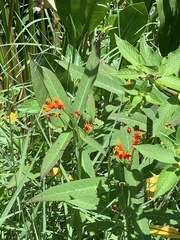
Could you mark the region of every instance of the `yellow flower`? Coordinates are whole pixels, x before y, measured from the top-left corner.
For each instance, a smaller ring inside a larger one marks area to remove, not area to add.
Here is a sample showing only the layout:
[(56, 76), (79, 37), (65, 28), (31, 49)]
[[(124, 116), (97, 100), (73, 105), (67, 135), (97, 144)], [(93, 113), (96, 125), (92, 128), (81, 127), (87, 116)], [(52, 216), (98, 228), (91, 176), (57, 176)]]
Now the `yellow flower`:
[(55, 112), (54, 114), (56, 118), (57, 117), (59, 116), (59, 112)]
[(9, 116), (9, 120), (14, 123), (18, 120), (16, 113), (12, 112), (11, 112)]
[(127, 80), (126, 83), (126, 85), (131, 85), (131, 81), (129, 80)]

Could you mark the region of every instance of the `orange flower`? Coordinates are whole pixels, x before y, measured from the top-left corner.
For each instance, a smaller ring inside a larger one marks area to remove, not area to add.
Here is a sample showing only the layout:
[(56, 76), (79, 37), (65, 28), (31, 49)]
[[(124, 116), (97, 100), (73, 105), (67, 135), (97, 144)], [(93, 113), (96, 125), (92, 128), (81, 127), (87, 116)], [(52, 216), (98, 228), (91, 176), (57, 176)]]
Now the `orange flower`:
[(141, 133), (138, 129), (132, 137), (133, 139), (132, 145), (138, 145), (140, 143), (141, 139), (140, 140)]
[(130, 151), (129, 150), (125, 151), (127, 152), (123, 151), (123, 147), (120, 141), (117, 141), (117, 142), (114, 148), (115, 150), (114, 156), (115, 155), (116, 156), (121, 160), (126, 159), (130, 160), (131, 158)]
[(131, 159), (131, 155), (129, 150), (128, 149), (125, 153), (125, 157), (123, 158), (127, 158), (129, 161)]
[[(53, 99), (55, 100), (53, 101), (52, 102), (50, 98), (47, 98), (46, 100), (46, 104), (43, 104), (43, 108), (41, 112), (44, 113), (45, 113), (53, 109), (60, 109), (60, 110), (64, 109), (64, 105), (62, 101), (58, 100), (59, 99), (55, 96)], [(59, 116), (59, 113), (57, 112), (55, 112), (55, 116)], [(50, 115), (49, 113), (46, 117), (48, 116), (49, 119)]]
[(92, 130), (92, 128), (90, 124), (89, 123), (85, 123), (83, 129), (83, 130), (87, 132), (88, 131)]
[(123, 147), (124, 146), (122, 146), (120, 141), (117, 141), (116, 146), (114, 147), (116, 151), (122, 151)]
[(51, 101), (50, 97), (49, 99), (48, 97), (46, 100), (47, 103), (50, 103)]

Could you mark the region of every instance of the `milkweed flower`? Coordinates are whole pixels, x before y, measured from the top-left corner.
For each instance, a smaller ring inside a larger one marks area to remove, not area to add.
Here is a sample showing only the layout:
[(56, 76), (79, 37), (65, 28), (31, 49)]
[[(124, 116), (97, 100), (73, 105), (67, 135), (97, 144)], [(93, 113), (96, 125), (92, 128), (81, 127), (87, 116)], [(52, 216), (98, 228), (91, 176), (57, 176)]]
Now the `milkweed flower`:
[(132, 137), (133, 138), (132, 145), (138, 145), (140, 143), (141, 139), (141, 133), (138, 129)]
[[(48, 112), (53, 109), (57, 109), (62, 110), (64, 109), (64, 105), (63, 102), (58, 99), (59, 98), (55, 96), (53, 99), (53, 100), (52, 102), (51, 98), (47, 98), (46, 101), (46, 102), (47, 103), (43, 104), (43, 108), (41, 112), (42, 114), (43, 112), (43, 114)], [(60, 113), (59, 112), (55, 112), (54, 114), (56, 117), (60, 115)], [(47, 113), (46, 118), (49, 118), (50, 116), (50, 114), (48, 114)]]
[(91, 124), (87, 123), (85, 123), (83, 129), (83, 130), (87, 132), (91, 130), (92, 130)]
[(122, 149), (124, 148), (120, 141), (117, 141), (117, 142), (114, 148), (115, 151), (114, 154), (116, 156), (122, 161), (123, 159), (127, 159), (129, 160), (131, 159), (131, 155), (129, 150), (125, 151)]

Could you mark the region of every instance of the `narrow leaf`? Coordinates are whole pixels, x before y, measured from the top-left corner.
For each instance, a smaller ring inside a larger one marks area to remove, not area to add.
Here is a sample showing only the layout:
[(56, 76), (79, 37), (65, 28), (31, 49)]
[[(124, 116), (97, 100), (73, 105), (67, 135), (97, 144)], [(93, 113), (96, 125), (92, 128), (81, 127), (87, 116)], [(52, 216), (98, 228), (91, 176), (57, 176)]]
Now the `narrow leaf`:
[(177, 163), (175, 159), (174, 158), (174, 153), (160, 145), (156, 144), (157, 145), (145, 144), (144, 144), (142, 145), (133, 146), (145, 157), (152, 158), (164, 163)]
[(37, 195), (30, 200), (30, 202), (49, 201), (69, 201), (77, 199), (82, 199), (83, 197), (87, 197), (89, 196), (94, 197), (98, 195), (98, 188), (107, 188), (106, 182), (106, 178), (104, 177), (98, 177), (93, 178), (83, 179), (66, 183), (52, 187)]
[(83, 151), (82, 156), (82, 167), (84, 171), (88, 176), (92, 178), (95, 177), (95, 172), (93, 167), (92, 160), (91, 160), (87, 151)]
[(49, 150), (46, 155), (43, 161), (41, 168), (41, 179), (46, 175), (49, 173), (49, 172), (60, 158), (61, 158), (63, 154), (65, 149), (69, 142), (72, 137), (72, 132), (64, 132), (63, 134), (62, 132), (56, 141)]
[(146, 131), (147, 117), (143, 114), (137, 112), (131, 116), (127, 115), (129, 114), (121, 113), (112, 113), (109, 117), (108, 119), (117, 120), (117, 121), (125, 123), (125, 124), (133, 126), (137, 125), (141, 128), (139, 129)]
[[(123, 89), (122, 91), (121, 85), (125, 82), (118, 79), (116, 78), (118, 77), (113, 77), (112, 74), (117, 72), (113, 69), (113, 68), (107, 65), (103, 64), (102, 63), (99, 67), (98, 73), (96, 79), (94, 83), (94, 86), (104, 89), (110, 92), (115, 93), (118, 95), (122, 95), (123, 93)], [(71, 74), (76, 78), (82, 78), (83, 72), (84, 72), (84, 68), (80, 66), (77, 66), (73, 64), (68, 64), (67, 62), (63, 61), (58, 61), (58, 65), (59, 63), (64, 69), (69, 70), (70, 74)]]
[(89, 145), (95, 149), (93, 150), (100, 152), (104, 155), (106, 155), (105, 151), (99, 143), (95, 140), (89, 136), (80, 128), (79, 127), (80, 138)]
[(118, 72), (112, 75), (116, 75), (114, 76), (124, 79), (138, 79), (140, 77), (144, 78), (145, 77), (146, 77), (145, 73), (141, 72), (143, 73), (137, 71), (133, 69), (125, 68), (126, 69), (122, 69)]
[(68, 98), (67, 94), (62, 85), (60, 82), (60, 81), (52, 71), (44, 67), (40, 67), (42, 68), (42, 76), (43, 80), (48, 92), (50, 97), (53, 99), (54, 96), (56, 96), (64, 103), (66, 110), (67, 108), (70, 112), (71, 107), (70, 102)]
[(149, 210), (145, 209), (147, 210), (144, 209), (144, 213), (145, 217), (149, 220), (152, 220), (153, 222), (157, 221), (165, 224), (172, 224), (172, 222), (176, 222), (177, 225), (179, 223), (180, 215), (179, 211), (175, 210), (167, 209), (160, 208), (162, 209), (156, 209), (152, 208), (154, 209), (147, 209)]
[(73, 104), (73, 109), (76, 109), (80, 111), (81, 112), (83, 112), (86, 106), (87, 100), (89, 95), (91, 91), (97, 75), (99, 66), (99, 52), (100, 50), (99, 41), (98, 41), (93, 48), (93, 49), (88, 59), (82, 78), (78, 87), (77, 93)]

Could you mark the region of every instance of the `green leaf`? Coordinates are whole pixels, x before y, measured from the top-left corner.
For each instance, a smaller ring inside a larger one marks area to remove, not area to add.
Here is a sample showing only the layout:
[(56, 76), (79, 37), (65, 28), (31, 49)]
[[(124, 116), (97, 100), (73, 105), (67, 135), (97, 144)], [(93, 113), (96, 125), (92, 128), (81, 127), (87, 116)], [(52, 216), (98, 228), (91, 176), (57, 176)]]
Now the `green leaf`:
[(177, 0), (158, 0), (157, 2), (158, 18), (159, 16), (160, 25), (158, 31), (159, 47), (162, 54), (162, 56), (166, 56), (169, 52), (176, 50), (179, 46), (180, 44), (180, 38), (176, 37), (180, 35), (179, 20), (180, 22), (180, 8), (179, 1)]
[(147, 219), (143, 216), (143, 211), (142, 207), (134, 204), (133, 206), (132, 204), (132, 209), (130, 210), (132, 221), (132, 226), (134, 227), (134, 231), (135, 235), (139, 237), (139, 239), (146, 240), (150, 240), (151, 238), (149, 226)]
[(47, 89), (43, 80), (42, 70), (41, 68), (33, 58), (30, 58), (30, 67), (32, 79), (32, 82), (35, 95), (40, 107), (45, 103), (47, 96), (48, 98), (48, 93)]
[(145, 61), (145, 64), (148, 66), (154, 66), (158, 67), (159, 66), (161, 61), (161, 57), (159, 53), (155, 52), (147, 43), (145, 38), (143, 38), (140, 44), (140, 52), (143, 57)]
[(95, 172), (93, 167), (92, 160), (91, 160), (87, 151), (83, 151), (82, 156), (82, 167), (84, 171), (87, 175), (88, 176), (92, 178), (95, 177)]
[(90, 118), (91, 122), (93, 122), (95, 117), (96, 111), (95, 102), (94, 97), (92, 93), (91, 92), (88, 96), (88, 98), (86, 104), (86, 112)]
[(180, 92), (180, 78), (173, 76), (165, 76), (161, 78), (158, 78), (155, 83), (157, 83), (159, 85), (163, 85), (170, 88)]
[(103, 155), (106, 155), (105, 151), (99, 143), (95, 140), (89, 136), (80, 128), (79, 127), (80, 138), (85, 142), (92, 147), (93, 147), (94, 150), (97, 151), (101, 152)]
[(174, 185), (180, 178), (180, 174), (179, 167), (171, 165), (167, 165), (161, 172), (158, 177), (156, 185), (156, 189), (155, 193), (154, 198), (158, 198), (160, 196), (164, 194), (171, 189)]
[(102, 211), (103, 207), (103, 205), (101, 208), (102, 200), (100, 203), (100, 199), (96, 196), (92, 195), (92, 197), (90, 194), (89, 196), (81, 198), (75, 199), (67, 202), (70, 204), (80, 208), (80, 209), (93, 210), (95, 211), (96, 210), (100, 208), (100, 206)]
[(96, 178), (80, 179), (82, 180), (73, 181), (59, 185), (50, 188), (32, 198), (29, 202), (50, 201), (64, 201), (66, 202), (74, 200), (80, 200), (84, 198), (91, 197), (97, 197), (98, 195), (98, 189), (102, 188), (107, 189), (106, 181), (106, 177), (94, 177)]
[(88, 223), (86, 227), (88, 231), (92, 231), (95, 232), (100, 231), (104, 231), (110, 229), (114, 230), (115, 226), (116, 226), (117, 229), (118, 227), (118, 231), (122, 231), (123, 227), (123, 224), (120, 222), (115, 225), (115, 222), (108, 220), (104, 221), (97, 221), (92, 223)]
[(37, 100), (33, 99), (28, 99), (30, 100), (27, 100), (21, 104), (18, 105), (17, 108), (18, 111), (29, 114), (39, 113), (40, 112), (40, 108), (38, 103)]
[(64, 104), (66, 109), (67, 108), (70, 112), (71, 107), (70, 102), (67, 96), (66, 92), (63, 87), (56, 75), (50, 70), (48, 68), (39, 66), (34, 60), (31, 60), (31, 66), (30, 64), (31, 70), (33, 87), (35, 94), (37, 100), (41, 108), (44, 103), (45, 103), (46, 99), (46, 98), (50, 96), (53, 99), (54, 96), (57, 96)]
[[(7, 188), (11, 188), (17, 186), (17, 179), (19, 174), (19, 170), (11, 179), (8, 184), (7, 187)], [(38, 173), (35, 173), (29, 172), (26, 179), (24, 183), (32, 180), (40, 176), (40, 175), (39, 171)], [(19, 180), (21, 183), (22, 181), (24, 177), (24, 176), (29, 169), (29, 165), (25, 165), (27, 166), (24, 166), (22, 173)]]
[(142, 102), (142, 96), (136, 95), (138, 96), (134, 96), (132, 101), (130, 105), (131, 106), (129, 110), (130, 111), (135, 108), (138, 104)]
[(88, 36), (97, 26), (104, 17), (106, 14), (108, 9), (107, 6), (107, 0), (90, 0), (84, 1), (78, 0), (74, 1), (70, 0), (63, 1), (65, 0), (55, 0), (56, 5), (59, 17), (63, 23), (63, 24), (66, 28), (68, 33), (68, 42), (77, 49), (80, 45), (81, 44), (84, 37), (88, 37)]
[(163, 58), (162, 61), (161, 65), (159, 69), (159, 74), (163, 76), (166, 76), (171, 75), (175, 73), (179, 70), (180, 66), (180, 49), (177, 49), (176, 51), (169, 53), (167, 57)]
[[(116, 71), (111, 67), (102, 63), (99, 67), (98, 73), (96, 79), (94, 83), (94, 86), (104, 89), (110, 92), (115, 93), (118, 95), (123, 95), (124, 92), (123, 91), (121, 87), (122, 84), (124, 84), (124, 81), (121, 81), (117, 79), (118, 78), (112, 76), (113, 73), (116, 73)], [(80, 66), (77, 66), (73, 64), (68, 64), (67, 62), (63, 61), (58, 61), (58, 62), (64, 69), (69, 70), (70, 74), (71, 74), (76, 78), (82, 78), (83, 72), (84, 72), (84, 68)]]
[(108, 119), (116, 120), (120, 122), (122, 122), (128, 125), (135, 126), (135, 125), (139, 125), (140, 129), (146, 131), (147, 117), (143, 114), (137, 112), (135, 113), (131, 116), (127, 115), (129, 114), (121, 113), (112, 113), (109, 117)]
[(144, 209), (144, 214), (146, 218), (153, 221), (154, 222), (158, 221), (159, 222), (165, 224), (174, 224), (174, 221), (176, 225), (177, 224), (179, 223), (180, 214), (179, 211), (175, 210), (167, 209), (164, 208), (158, 209), (151, 208), (153, 209)]
[(46, 155), (43, 160), (41, 168), (41, 179), (45, 177), (43, 176), (46, 176), (56, 163), (62, 156), (65, 150), (65, 149), (72, 137), (72, 132), (63, 132), (65, 133), (61, 133), (56, 141), (48, 151)]
[(112, 75), (116, 75), (114, 76), (124, 79), (138, 79), (140, 77), (144, 78), (145, 76), (146, 78), (146, 74), (142, 72), (139, 72), (133, 69), (125, 68), (126, 69), (122, 69), (118, 72)]
[(118, 96), (124, 96), (124, 92), (121, 86), (124, 84), (124, 81), (115, 77), (112, 76), (112, 74), (118, 72), (115, 69), (105, 64), (101, 63), (100, 66), (98, 74), (94, 85), (98, 87), (106, 90), (112, 93), (114, 93), (118, 95)]
[(132, 203), (136, 204), (140, 204), (143, 203), (143, 197), (142, 192), (143, 186), (143, 182), (141, 172), (136, 169), (132, 169), (134, 170), (129, 171), (125, 168), (124, 170), (125, 180), (128, 185), (128, 189), (130, 190), (131, 198)]
[[(110, 49), (112, 50), (116, 47), (114, 33), (122, 39), (126, 40), (131, 43), (135, 43), (139, 38), (145, 30), (145, 26), (148, 21), (148, 13), (146, 8), (144, 2), (139, 3), (135, 4), (132, 3), (117, 12), (115, 20), (111, 23), (110, 22), (111, 26), (113, 23), (113, 27), (110, 33)], [(138, 19), (138, 21), (135, 20)]]
[(82, 113), (85, 109), (89, 94), (90, 94), (94, 83), (98, 72), (99, 64), (99, 52), (100, 50), (99, 41), (98, 41), (93, 48), (93, 49), (88, 59), (82, 78), (78, 87), (77, 93), (73, 104), (73, 108), (74, 110), (78, 110)]
[(151, 92), (147, 93), (147, 95), (145, 97), (147, 102), (158, 105), (161, 105), (162, 103), (162, 102), (158, 97), (157, 95)]
[(177, 128), (176, 135), (176, 142), (180, 144), (180, 123)]
[[(145, 29), (143, 28), (146, 24), (148, 20), (148, 13), (144, 2), (140, 2), (142, 3), (132, 4), (131, 4), (119, 12), (120, 22), (121, 39), (126, 39), (130, 42), (135, 42), (141, 35), (144, 31)], [(139, 19), (139, 21), (136, 21), (136, 19)]]
[(120, 39), (120, 38), (116, 36), (118, 35), (115, 35), (116, 43), (120, 52), (123, 57), (133, 65), (137, 67), (139, 67), (144, 64), (145, 64), (143, 57), (141, 55), (138, 50), (134, 47), (128, 42), (125, 40)]
[(71, 107), (70, 102), (68, 98), (67, 94), (62, 85), (60, 82), (60, 81), (52, 71), (44, 67), (41, 67), (42, 71), (42, 76), (43, 80), (48, 92), (50, 97), (53, 99), (54, 96), (57, 96), (59, 100), (60, 100), (64, 103), (65, 107), (68, 111), (71, 111)]
[(133, 146), (145, 157), (152, 158), (164, 163), (177, 163), (175, 159), (174, 160), (174, 156), (173, 152), (167, 149), (160, 145), (156, 144), (157, 145), (145, 144), (141, 144), (143, 145), (139, 145)]
[(157, 134), (161, 131), (164, 132), (166, 131), (165, 126), (167, 124), (168, 124), (171, 118), (173, 113), (175, 112), (178, 107), (178, 102), (176, 97), (172, 97), (170, 101), (170, 98), (169, 101), (161, 105), (158, 110), (158, 117), (154, 120), (153, 125), (153, 135), (159, 135)]

